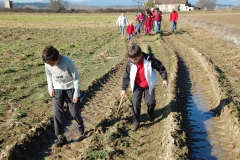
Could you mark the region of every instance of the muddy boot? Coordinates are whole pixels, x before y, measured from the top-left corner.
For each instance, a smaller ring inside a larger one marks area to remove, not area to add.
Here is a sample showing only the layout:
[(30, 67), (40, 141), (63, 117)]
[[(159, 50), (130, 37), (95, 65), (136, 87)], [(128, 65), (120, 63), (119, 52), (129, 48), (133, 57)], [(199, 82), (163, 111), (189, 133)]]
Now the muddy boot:
[(67, 144), (67, 140), (65, 136), (61, 136), (59, 137), (58, 138), (58, 139), (55, 143), (56, 148), (57, 147), (61, 147), (66, 144)]
[(84, 126), (79, 126), (78, 128), (80, 135), (83, 135), (84, 133)]
[(154, 113), (153, 115), (147, 115), (149, 116), (149, 120), (150, 122), (154, 122), (155, 118), (155, 117)]
[(139, 125), (135, 125), (133, 124), (131, 128), (132, 131), (136, 131), (139, 127)]

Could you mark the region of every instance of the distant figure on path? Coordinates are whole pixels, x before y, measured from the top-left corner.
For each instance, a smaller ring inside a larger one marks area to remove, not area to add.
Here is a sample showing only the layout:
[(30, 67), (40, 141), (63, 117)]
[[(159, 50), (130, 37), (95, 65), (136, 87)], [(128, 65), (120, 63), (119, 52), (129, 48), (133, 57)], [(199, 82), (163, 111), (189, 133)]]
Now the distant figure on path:
[(155, 31), (156, 35), (158, 33), (160, 33), (161, 26), (162, 16), (162, 12), (158, 9), (160, 8), (156, 8), (154, 16), (155, 27)]
[(178, 14), (178, 12), (174, 10), (176, 9), (173, 8), (171, 13), (170, 14), (170, 20), (172, 27), (172, 28), (173, 33), (177, 28)]
[(145, 23), (145, 31), (146, 29), (145, 33), (148, 35), (150, 35), (152, 23), (152, 19), (149, 13), (148, 12), (147, 17)]
[(128, 24), (128, 20), (123, 11), (120, 16), (119, 16), (117, 20), (116, 25), (118, 25), (120, 28), (121, 35), (124, 36), (125, 28), (125, 26), (129, 25)]
[(162, 85), (167, 87), (168, 83), (167, 76), (167, 72), (165, 68), (162, 63), (151, 54), (147, 54), (141, 51), (141, 48), (136, 44), (132, 44), (129, 49), (128, 52), (128, 56), (130, 59), (127, 63), (127, 65), (123, 76), (122, 85), (121, 97), (124, 97), (126, 93), (126, 90), (130, 82), (130, 87), (133, 94), (132, 105), (132, 113), (133, 119), (132, 130), (135, 131), (139, 128), (140, 124), (141, 102), (143, 94), (144, 92), (144, 99), (147, 105), (147, 111), (149, 118), (149, 122), (153, 122), (155, 118), (154, 110), (156, 105), (156, 102), (154, 92), (154, 87), (157, 82), (157, 76), (156, 71), (160, 74), (163, 80)]
[(154, 8), (151, 8), (151, 13), (152, 23), (152, 27), (151, 27), (154, 32), (154, 25), (155, 13)]
[(83, 120), (80, 113), (80, 109), (79, 105), (81, 101), (82, 97), (82, 93), (80, 89), (80, 78), (77, 70), (72, 60), (66, 56), (59, 54), (58, 50), (52, 46), (47, 46), (42, 53), (42, 58), (45, 63), (45, 69), (47, 77), (48, 90), (51, 98), (52, 98), (52, 104), (54, 124), (55, 135), (56, 135), (58, 139), (55, 143), (55, 147), (61, 147), (68, 142), (64, 134), (64, 110), (63, 108), (64, 102), (67, 102), (71, 116), (75, 119), (78, 124), (78, 129), (81, 136), (84, 132)]
[(132, 21), (130, 21), (129, 25), (127, 27), (126, 32), (128, 35), (128, 41), (131, 41), (132, 43), (132, 40), (134, 32), (134, 27)]
[(135, 29), (137, 36), (137, 38), (140, 36), (141, 28), (142, 27), (141, 24), (139, 20), (136, 21)]

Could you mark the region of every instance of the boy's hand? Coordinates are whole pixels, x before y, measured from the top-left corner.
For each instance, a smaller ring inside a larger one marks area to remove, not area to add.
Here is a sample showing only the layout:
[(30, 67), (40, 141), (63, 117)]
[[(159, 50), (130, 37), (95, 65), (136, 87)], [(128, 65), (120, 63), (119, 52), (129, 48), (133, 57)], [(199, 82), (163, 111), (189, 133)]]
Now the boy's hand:
[(73, 97), (73, 103), (77, 103), (79, 99), (79, 97)]
[(167, 80), (163, 80), (162, 86), (165, 87), (169, 86), (168, 85), (168, 81)]
[(120, 94), (122, 96), (120, 97), (125, 97), (126, 91), (124, 90), (122, 90)]
[(55, 94), (54, 90), (53, 90), (49, 91), (49, 93), (50, 97), (54, 97), (55, 95)]

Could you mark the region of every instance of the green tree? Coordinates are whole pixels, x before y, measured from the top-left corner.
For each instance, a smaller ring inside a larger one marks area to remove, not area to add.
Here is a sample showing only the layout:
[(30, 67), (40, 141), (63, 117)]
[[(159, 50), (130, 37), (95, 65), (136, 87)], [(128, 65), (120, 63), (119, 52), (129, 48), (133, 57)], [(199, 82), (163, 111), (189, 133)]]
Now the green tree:
[(144, 8), (154, 8), (154, 3), (148, 2), (147, 1), (144, 5)]
[(52, 10), (56, 12), (63, 11), (61, 10), (66, 10), (67, 2), (66, 0), (50, 0), (49, 2), (48, 9)]
[(213, 10), (215, 5), (216, 5), (216, 0), (198, 0), (196, 4), (196, 8), (197, 7), (202, 9)]

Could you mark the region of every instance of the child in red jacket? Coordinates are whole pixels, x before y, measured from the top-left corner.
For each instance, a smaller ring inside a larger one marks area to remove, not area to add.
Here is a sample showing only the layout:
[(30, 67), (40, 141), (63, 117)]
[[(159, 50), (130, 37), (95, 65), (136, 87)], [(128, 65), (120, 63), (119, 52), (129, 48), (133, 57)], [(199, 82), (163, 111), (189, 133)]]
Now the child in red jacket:
[(134, 31), (134, 27), (132, 21), (130, 21), (129, 25), (127, 27), (126, 32), (128, 35), (128, 40), (131, 41), (132, 41), (132, 39)]
[(171, 14), (170, 12), (170, 21), (172, 25), (172, 31), (174, 32), (177, 28), (178, 15), (178, 11), (177, 13), (173, 7)]
[(147, 35), (151, 35), (150, 34), (152, 23), (152, 19), (150, 15), (148, 13), (147, 16), (145, 23), (146, 33)]

